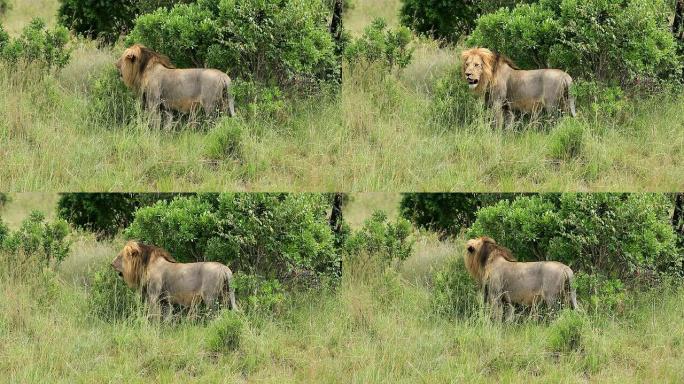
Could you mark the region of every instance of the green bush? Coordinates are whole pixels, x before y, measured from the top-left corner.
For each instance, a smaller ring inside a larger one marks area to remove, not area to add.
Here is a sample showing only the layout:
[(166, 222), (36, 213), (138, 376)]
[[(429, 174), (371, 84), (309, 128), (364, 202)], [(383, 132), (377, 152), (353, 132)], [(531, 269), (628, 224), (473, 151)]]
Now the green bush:
[(206, 155), (211, 159), (218, 160), (230, 159), (239, 160), (243, 157), (243, 128), (239, 120), (234, 119), (222, 119), (212, 130), (207, 137)]
[(584, 341), (582, 336), (586, 331), (587, 325), (587, 321), (584, 316), (579, 311), (565, 310), (553, 321), (548, 330), (548, 347), (552, 352), (563, 353), (582, 350)]
[(511, 7), (523, 1), (519, 0), (500, 0), (490, 1), (478, 0), (456, 1), (432, 0), (402, 0), (402, 6), (400, 11), (401, 21), (403, 25), (413, 28), (418, 32), (427, 34), (436, 38), (440, 38), (455, 42), (462, 36), (467, 35), (472, 30), (479, 15), (491, 12), (502, 7)]
[(288, 87), (294, 86), (307, 88), (334, 79), (331, 75), (336, 68), (335, 45), (328, 31), (326, 20), (330, 11), (325, 0), (244, 0), (226, 1), (200, 0), (195, 3), (178, 5), (171, 9), (159, 9), (152, 13), (139, 16), (126, 43), (140, 43), (169, 56), (178, 67), (211, 67), (225, 71), (233, 78), (253, 81), (270, 86)]
[(161, 201), (152, 206), (137, 209), (133, 223), (126, 229), (126, 236), (163, 247), (173, 254), (179, 261), (218, 261), (228, 265), (235, 271), (242, 273), (254, 273), (269, 279), (283, 279), (302, 270), (310, 271), (316, 276), (339, 277), (341, 272), (338, 253), (335, 247), (335, 238), (328, 224), (326, 215), (330, 205), (325, 195), (316, 194), (234, 193), (236, 194), (205, 195), (194, 197), (181, 197), (169, 202)]
[(239, 348), (241, 337), (244, 327), (243, 321), (239, 314), (234, 311), (223, 311), (220, 315), (209, 324), (207, 331), (206, 342), (208, 350), (215, 353), (223, 353), (235, 351)]
[(395, 29), (388, 29), (386, 21), (381, 18), (375, 18), (369, 26), (365, 28), (363, 35), (359, 38), (352, 41), (348, 44), (344, 52), (344, 56), (347, 62), (353, 67), (362, 63), (365, 64), (379, 63), (390, 70), (397, 68), (405, 68), (411, 61), (414, 49), (408, 45), (412, 42), (411, 31), (404, 27), (399, 27)]
[(409, 220), (416, 226), (430, 230), (437, 231), (450, 235), (457, 235), (461, 229), (468, 227), (475, 221), (477, 211), (482, 207), (494, 204), (500, 200), (512, 200), (519, 194), (503, 193), (499, 194), (493, 193), (403, 193), (400, 205), (400, 212), (403, 217)]
[(93, 38), (97, 38), (110, 43), (116, 41), (122, 34), (126, 34), (132, 27), (137, 15), (150, 12), (160, 7), (170, 8), (174, 3), (189, 2), (193, 0), (126, 0), (112, 1), (90, 0), (60, 0), (58, 15), (60, 23), (80, 34)]
[(21, 224), (18, 230), (12, 232), (8, 231), (6, 227), (0, 229), (0, 238), (2, 242), (0, 245), (0, 249), (5, 251), (18, 257), (19, 254), (36, 256), (44, 265), (58, 264), (68, 255), (71, 243), (66, 238), (69, 233), (69, 228), (67, 223), (63, 220), (56, 220), (52, 223), (46, 222), (44, 214), (34, 210)]
[(480, 300), (479, 295), (479, 290), (475, 282), (466, 270), (463, 260), (459, 257), (454, 257), (440, 270), (435, 273), (433, 277), (433, 288), (431, 298), (431, 302), (432, 306), (437, 313), (449, 317), (465, 318), (474, 314), (479, 307)]
[(285, 299), (285, 288), (278, 279), (267, 279), (255, 274), (249, 274), (241, 273), (234, 275), (234, 280), (235, 296), (239, 298), (239, 309), (247, 313), (258, 311), (268, 313), (273, 313), (281, 310)]
[(582, 122), (576, 119), (563, 119), (553, 130), (549, 138), (548, 156), (557, 160), (569, 160), (577, 158), (581, 156), (584, 150), (585, 144), (584, 145), (585, 128)]
[(599, 273), (590, 274), (584, 273), (576, 273), (574, 282), (577, 292), (578, 300), (581, 304), (583, 309), (594, 312), (599, 311), (606, 313), (613, 314), (619, 313), (622, 308), (624, 308), (624, 303), (626, 299), (626, 288), (624, 284), (620, 279), (614, 278), (609, 278)]
[(413, 248), (414, 241), (410, 237), (412, 229), (409, 221), (403, 218), (398, 218), (394, 223), (390, 221), (384, 211), (375, 211), (370, 218), (365, 221), (362, 228), (349, 236), (345, 244), (345, 251), (351, 258), (360, 255), (371, 255), (375, 257), (379, 257), (387, 263), (397, 260), (404, 260), (410, 256)]
[(599, 272), (611, 278), (630, 279), (644, 272), (674, 274), (682, 274), (682, 250), (677, 248), (676, 235), (672, 228), (669, 215), (672, 208), (672, 201), (665, 194), (638, 194), (595, 193), (589, 194), (542, 195), (531, 197), (519, 197), (514, 202), (503, 201), (478, 211), (477, 218), (467, 234), (472, 237), (485, 235), (492, 237), (499, 243), (511, 249), (519, 260), (554, 260), (566, 263), (576, 270), (591, 273)]
[(483, 46), (506, 54), (523, 68), (535, 68), (550, 67), (564, 69), (577, 79), (601, 81), (613, 86), (640, 85), (646, 83), (654, 83), (661, 79), (670, 79), (679, 74), (682, 64), (677, 52), (677, 45), (669, 29), (669, 3), (662, 0), (601, 0), (569, 0), (560, 2), (553, 0), (541, 0), (533, 4), (520, 4), (511, 10), (503, 9), (491, 14), (484, 15), (478, 19), (477, 26), (468, 40), (469, 45)]
[(106, 321), (117, 321), (129, 319), (134, 317), (141, 313), (142, 303), (138, 292), (127, 287), (125, 283), (109, 265), (105, 265), (94, 274), (88, 292), (88, 306), (90, 313), (99, 318)]
[(159, 200), (169, 200), (178, 195), (173, 193), (62, 193), (58, 202), (58, 216), (66, 221), (74, 227), (93, 232), (100, 238), (112, 237), (132, 222), (135, 210), (142, 206), (150, 205)]
[(34, 18), (23, 30), (20, 36), (16, 38), (10, 38), (0, 24), (0, 59), (7, 64), (12, 69), (17, 70), (21, 70), (28, 65), (38, 65), (47, 69), (47, 70), (63, 68), (69, 62), (71, 51), (67, 46), (69, 39), (69, 34), (67, 29), (59, 26), (52, 29), (47, 29), (44, 21), (39, 18)]

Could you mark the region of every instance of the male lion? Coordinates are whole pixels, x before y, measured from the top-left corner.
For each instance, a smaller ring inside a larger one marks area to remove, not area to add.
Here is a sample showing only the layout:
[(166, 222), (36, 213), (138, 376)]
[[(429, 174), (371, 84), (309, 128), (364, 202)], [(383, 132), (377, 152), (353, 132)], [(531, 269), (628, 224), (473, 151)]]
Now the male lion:
[(231, 269), (221, 263), (213, 262), (179, 263), (164, 249), (134, 241), (129, 241), (113, 261), (111, 265), (125, 281), (129, 287), (140, 291), (144, 299), (149, 303), (151, 312), (155, 314), (160, 314), (160, 304), (177, 304), (191, 309), (201, 302), (208, 306), (213, 306), (218, 302), (230, 309), (236, 309)]
[(569, 267), (561, 263), (552, 261), (530, 262), (516, 262), (510, 250), (497, 244), (494, 240), (488, 237), (467, 240), (464, 258), (466, 268), (471, 276), (476, 279), (483, 289), (485, 302), (491, 304), (499, 317), (502, 303), (507, 305), (509, 318), (514, 314), (514, 304), (531, 307), (543, 301), (549, 309), (555, 308), (560, 301), (565, 304), (569, 303), (572, 309), (578, 309), (575, 290), (572, 286), (573, 272)]
[(485, 97), (488, 106), (494, 109), (497, 128), (501, 127), (504, 121), (504, 109), (508, 112), (509, 119), (512, 120), (514, 110), (531, 113), (535, 116), (543, 109), (548, 113), (554, 113), (560, 109), (568, 111), (572, 116), (576, 116), (574, 97), (569, 92), (573, 79), (564, 71), (556, 69), (520, 70), (509, 58), (484, 48), (472, 48), (465, 50), (461, 53), (463, 75), (468, 83), (470, 90)]
[(155, 113), (159, 122), (159, 112), (163, 110), (170, 119), (172, 110), (184, 113), (189, 113), (192, 119), (201, 107), (206, 114), (210, 116), (226, 110), (231, 117), (235, 115), (234, 108), (234, 99), (230, 92), (231, 80), (227, 74), (215, 69), (192, 68), (188, 69), (176, 69), (167, 57), (139, 44), (135, 44), (126, 50), (115, 64), (126, 86), (138, 94), (142, 101), (143, 107)]

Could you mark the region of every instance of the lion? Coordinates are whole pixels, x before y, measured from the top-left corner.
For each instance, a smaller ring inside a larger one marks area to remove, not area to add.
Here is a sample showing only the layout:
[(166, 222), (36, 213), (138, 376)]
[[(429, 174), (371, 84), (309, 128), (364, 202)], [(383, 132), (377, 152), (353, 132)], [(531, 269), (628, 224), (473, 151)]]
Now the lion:
[(513, 119), (513, 110), (531, 114), (535, 117), (542, 109), (551, 114), (561, 111), (569, 112), (571, 116), (576, 117), (575, 101), (570, 91), (572, 84), (572, 77), (562, 70), (554, 69), (520, 70), (509, 58), (484, 48), (477, 47), (465, 50), (461, 54), (463, 75), (471, 91), (484, 97), (489, 107), (493, 109), (495, 114), (495, 124), (500, 128), (504, 122), (504, 112), (506, 110), (510, 123)]
[(160, 314), (160, 305), (165, 304), (175, 304), (192, 309), (202, 302), (209, 307), (213, 307), (218, 303), (231, 309), (236, 309), (234, 290), (232, 279), (232, 271), (226, 266), (217, 262), (178, 263), (166, 250), (158, 247), (147, 245), (137, 241), (129, 241), (115, 258), (111, 264), (130, 288), (139, 290), (143, 297), (150, 306), (150, 312), (154, 314)]
[(485, 302), (491, 305), (495, 312), (499, 312), (501, 305), (506, 305), (508, 309), (508, 319), (514, 314), (514, 303), (527, 307), (533, 307), (542, 302), (550, 309), (557, 308), (558, 304), (570, 304), (571, 309), (577, 309), (576, 291), (573, 285), (573, 271), (566, 265), (559, 262), (550, 261), (532, 262), (517, 262), (510, 250), (497, 244), (494, 240), (488, 237), (467, 240), (464, 260), (467, 271), (481, 285)]
[(209, 116), (213, 116), (227, 109), (229, 116), (234, 116), (234, 98), (230, 92), (231, 86), (231, 79), (227, 74), (215, 69), (194, 68), (186, 69), (177, 69), (171, 62), (168, 57), (139, 44), (135, 44), (124, 51), (122, 55), (115, 64), (125, 85), (139, 96), (144, 108), (155, 113), (157, 123), (161, 120), (160, 112), (164, 111), (170, 120), (172, 111), (190, 114), (192, 119), (201, 108)]

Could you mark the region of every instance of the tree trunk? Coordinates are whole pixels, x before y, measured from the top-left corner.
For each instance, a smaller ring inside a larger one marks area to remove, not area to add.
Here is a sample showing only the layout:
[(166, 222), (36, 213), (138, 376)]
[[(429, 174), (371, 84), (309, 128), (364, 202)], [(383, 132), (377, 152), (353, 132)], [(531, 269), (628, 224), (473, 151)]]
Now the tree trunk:
[(339, 235), (341, 229), (343, 216), (342, 217), (342, 213), (343, 193), (335, 193), (333, 200), (331, 214), (329, 220), (329, 224), (333, 232), (337, 235)]
[(677, 0), (675, 6), (675, 11), (674, 20), (672, 26), (672, 33), (676, 39), (680, 41), (680, 42), (684, 42), (684, 0)]
[(343, 0), (335, 0), (333, 8), (332, 18), (329, 31), (335, 43), (338, 60), (337, 68), (335, 68), (335, 73), (331, 74), (340, 84), (342, 80), (342, 58), (341, 60), (342, 52), (342, 30)]
[(672, 217), (672, 225), (674, 230), (680, 237), (684, 236), (684, 193), (675, 193), (674, 211)]

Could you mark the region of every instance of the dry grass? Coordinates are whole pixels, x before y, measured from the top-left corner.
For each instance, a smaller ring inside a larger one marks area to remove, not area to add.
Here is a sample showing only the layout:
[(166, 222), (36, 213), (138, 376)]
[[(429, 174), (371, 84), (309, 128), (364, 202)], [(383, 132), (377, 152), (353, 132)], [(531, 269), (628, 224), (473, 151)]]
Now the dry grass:
[(10, 35), (15, 36), (19, 34), (28, 21), (35, 17), (39, 17), (46, 21), (49, 27), (56, 24), (59, 4), (58, 0), (10, 0), (11, 8), (4, 16), (0, 17), (0, 21), (5, 29)]
[(378, 17), (384, 18), (390, 26), (398, 25), (399, 21), (400, 0), (352, 0), (352, 8), (345, 13), (344, 28), (356, 35), (360, 34), (364, 29), (374, 19)]

